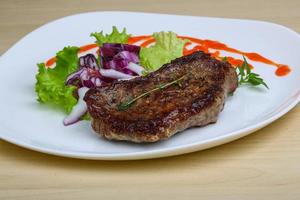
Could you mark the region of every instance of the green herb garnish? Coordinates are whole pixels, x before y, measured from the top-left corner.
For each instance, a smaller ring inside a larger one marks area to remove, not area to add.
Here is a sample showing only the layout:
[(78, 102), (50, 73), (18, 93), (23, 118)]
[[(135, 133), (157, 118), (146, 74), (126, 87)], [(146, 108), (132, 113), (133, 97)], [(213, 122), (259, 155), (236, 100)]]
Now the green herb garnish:
[(168, 83), (162, 84), (157, 85), (155, 88), (141, 94), (133, 98), (130, 98), (128, 101), (122, 102), (117, 106), (117, 108), (119, 111), (123, 111), (128, 109), (134, 103), (139, 99), (149, 95), (150, 94), (154, 92), (159, 90), (163, 90), (163, 89), (168, 87), (172, 85), (179, 85), (181, 88), (181, 84), (180, 81), (186, 76), (183, 76), (173, 81)]
[(243, 57), (244, 61), (242, 65), (243, 66), (237, 66), (239, 79), (239, 84), (250, 84), (255, 86), (262, 85), (269, 89), (269, 88), (262, 78), (261, 78), (259, 74), (253, 73), (252, 74), (251, 69), (247, 61), (243, 55)]
[(227, 61), (228, 59), (226, 56), (222, 58), (222, 61)]

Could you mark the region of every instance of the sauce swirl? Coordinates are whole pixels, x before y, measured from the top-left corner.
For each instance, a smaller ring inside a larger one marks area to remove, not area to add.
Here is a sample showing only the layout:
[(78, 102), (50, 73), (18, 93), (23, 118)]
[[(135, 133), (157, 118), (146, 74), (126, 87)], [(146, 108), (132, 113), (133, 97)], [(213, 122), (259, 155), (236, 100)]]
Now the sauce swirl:
[[(220, 59), (220, 50), (245, 56), (246, 57), (250, 60), (254, 61), (259, 62), (273, 66), (277, 68), (275, 72), (276, 76), (284, 76), (288, 75), (291, 71), (290, 66), (278, 63), (277, 63), (257, 53), (253, 52), (246, 52), (230, 47), (227, 45), (223, 43), (217, 41), (211, 40), (205, 40), (197, 38), (195, 38), (187, 36), (178, 36), (178, 38), (185, 39), (189, 40), (191, 42), (186, 43), (186, 44), (183, 50), (183, 55), (187, 55), (192, 53), (196, 51), (202, 51), (206, 53), (210, 53), (214, 58)], [(143, 36), (141, 39), (138, 35), (138, 37), (131, 37), (131, 41), (135, 41), (132, 44), (139, 41), (144, 40), (142, 44), (141, 45), (142, 47), (146, 47), (155, 42), (155, 39), (151, 36)], [(241, 66), (243, 62), (243, 60), (234, 58), (232, 57), (227, 57), (228, 62), (232, 65), (235, 66)], [(191, 49), (188, 49), (188, 46), (192, 44), (192, 43), (196, 45)], [(213, 52), (209, 50), (211, 49), (218, 50)], [(249, 66), (253, 68), (252, 64)]]
[[(246, 57), (250, 60), (270, 65), (276, 67), (275, 75), (280, 77), (288, 75), (291, 71), (291, 68), (287, 65), (278, 63), (267, 58), (255, 52), (246, 52), (230, 47), (223, 43), (214, 40), (202, 39), (186, 36), (178, 36), (178, 38), (190, 40), (185, 45), (183, 49), (183, 55), (187, 55), (192, 53), (196, 51), (202, 51), (206, 53), (210, 53), (214, 57), (218, 59), (223, 59), (220, 55), (220, 51), (224, 51), (226, 52), (238, 54)], [(141, 35), (139, 36), (133, 36), (128, 39), (128, 44), (135, 44), (140, 42), (140, 47), (147, 47), (155, 43), (155, 39), (150, 35)], [(227, 59), (228, 62), (235, 67), (238, 66), (242, 66), (243, 60), (228, 56)], [(84, 46), (80, 47), (79, 54), (92, 49), (98, 48), (97, 44), (89, 44)], [(54, 57), (45, 62), (46, 67), (50, 67), (56, 62), (56, 58)], [(195, 45), (191, 48), (187, 48), (191, 45)], [(254, 67), (249, 64), (252, 69)]]

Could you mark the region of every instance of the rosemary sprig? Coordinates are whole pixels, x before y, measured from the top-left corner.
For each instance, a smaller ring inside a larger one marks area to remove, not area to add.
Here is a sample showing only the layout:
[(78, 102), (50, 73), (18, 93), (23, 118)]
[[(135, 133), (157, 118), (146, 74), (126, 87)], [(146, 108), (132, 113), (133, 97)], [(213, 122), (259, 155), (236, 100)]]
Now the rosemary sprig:
[(262, 85), (269, 89), (269, 88), (262, 78), (259, 76), (261, 75), (251, 72), (251, 69), (247, 61), (243, 55), (243, 59), (244, 61), (242, 65), (242, 66), (237, 65), (239, 80), (239, 84), (250, 84), (255, 86)]
[(150, 94), (158, 90), (163, 90), (165, 88), (169, 87), (169, 86), (178, 84), (180, 87), (181, 85), (180, 81), (186, 76), (183, 76), (171, 82), (163, 84), (160, 84), (158, 85), (154, 88), (135, 97), (130, 99), (130, 100), (123, 102), (120, 103), (117, 107), (118, 110), (121, 111), (127, 110), (129, 107), (139, 99), (149, 95)]

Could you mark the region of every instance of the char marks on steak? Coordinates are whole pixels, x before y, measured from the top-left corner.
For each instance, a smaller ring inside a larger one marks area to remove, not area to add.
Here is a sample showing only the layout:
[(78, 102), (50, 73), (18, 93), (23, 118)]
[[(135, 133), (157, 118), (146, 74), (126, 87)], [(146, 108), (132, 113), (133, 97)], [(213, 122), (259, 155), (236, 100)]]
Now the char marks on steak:
[[(227, 62), (218, 60), (213, 58), (208, 54), (199, 51), (192, 54), (178, 58), (163, 66), (158, 70), (147, 75), (128, 80), (117, 81), (105, 86), (92, 89), (88, 91), (84, 98), (87, 104), (89, 112), (92, 118), (92, 126), (95, 131), (108, 139), (121, 140), (126, 140), (136, 142), (154, 142), (168, 138), (178, 132), (194, 126), (203, 126), (217, 121), (218, 115), (223, 108), (227, 95), (234, 92), (238, 85), (238, 79), (235, 69)], [(122, 111), (117, 109), (119, 104), (157, 87), (161, 84), (165, 84), (173, 81), (183, 76), (185, 77), (179, 83), (154, 92), (149, 95), (139, 99), (126, 110)]]

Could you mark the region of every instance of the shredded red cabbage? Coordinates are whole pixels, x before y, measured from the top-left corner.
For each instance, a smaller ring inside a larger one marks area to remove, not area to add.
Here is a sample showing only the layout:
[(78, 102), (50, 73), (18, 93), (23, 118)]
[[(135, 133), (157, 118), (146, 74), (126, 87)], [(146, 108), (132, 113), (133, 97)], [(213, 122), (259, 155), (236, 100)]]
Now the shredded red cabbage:
[[(101, 86), (107, 83), (117, 79), (128, 79), (134, 77), (132, 76), (140, 75), (139, 71), (135, 70), (134, 68), (130, 67), (132, 63), (137, 63), (139, 60), (138, 56), (134, 53), (127, 51), (122, 51), (114, 55), (113, 60), (106, 62), (106, 67), (100, 68), (97, 61), (96, 57), (92, 54), (88, 54), (79, 58), (79, 70), (71, 74), (67, 77), (66, 84), (69, 85), (73, 85), (79, 88), (84, 87), (91, 88)], [(126, 49), (131, 49), (128, 47), (126, 47)], [(127, 45), (128, 46), (132, 45)]]
[(100, 86), (110, 81), (112, 81), (111, 80), (102, 76), (99, 70), (100, 70), (99, 66), (98, 65), (96, 57), (92, 54), (88, 54), (79, 58), (79, 70), (71, 74), (67, 77), (66, 84), (69, 85), (73, 85), (79, 88), (84, 87), (92, 88), (98, 86)]
[(65, 125), (69, 125), (78, 121), (83, 114), (87, 111), (86, 106), (83, 102), (83, 97), (86, 91), (90, 88), (98, 87), (103, 85), (114, 80), (121, 79), (129, 79), (137, 75), (141, 75), (143, 68), (138, 65), (139, 61), (139, 56), (140, 47), (134, 45), (111, 43), (105, 43), (100, 49), (100, 66), (94, 54), (88, 54), (79, 58), (79, 70), (73, 73), (68, 76), (66, 81), (66, 85), (73, 85), (78, 88), (79, 98), (78, 103), (73, 109), (70, 115), (65, 118), (64, 123)]
[(102, 47), (100, 47), (100, 52), (101, 62), (103, 66), (104, 69), (114, 69), (123, 73), (131, 75), (138, 75), (137, 73), (127, 68), (130, 62), (137, 64), (139, 63), (139, 59), (138, 54), (139, 56), (140, 47), (135, 45), (122, 44), (114, 43), (104, 43)]

